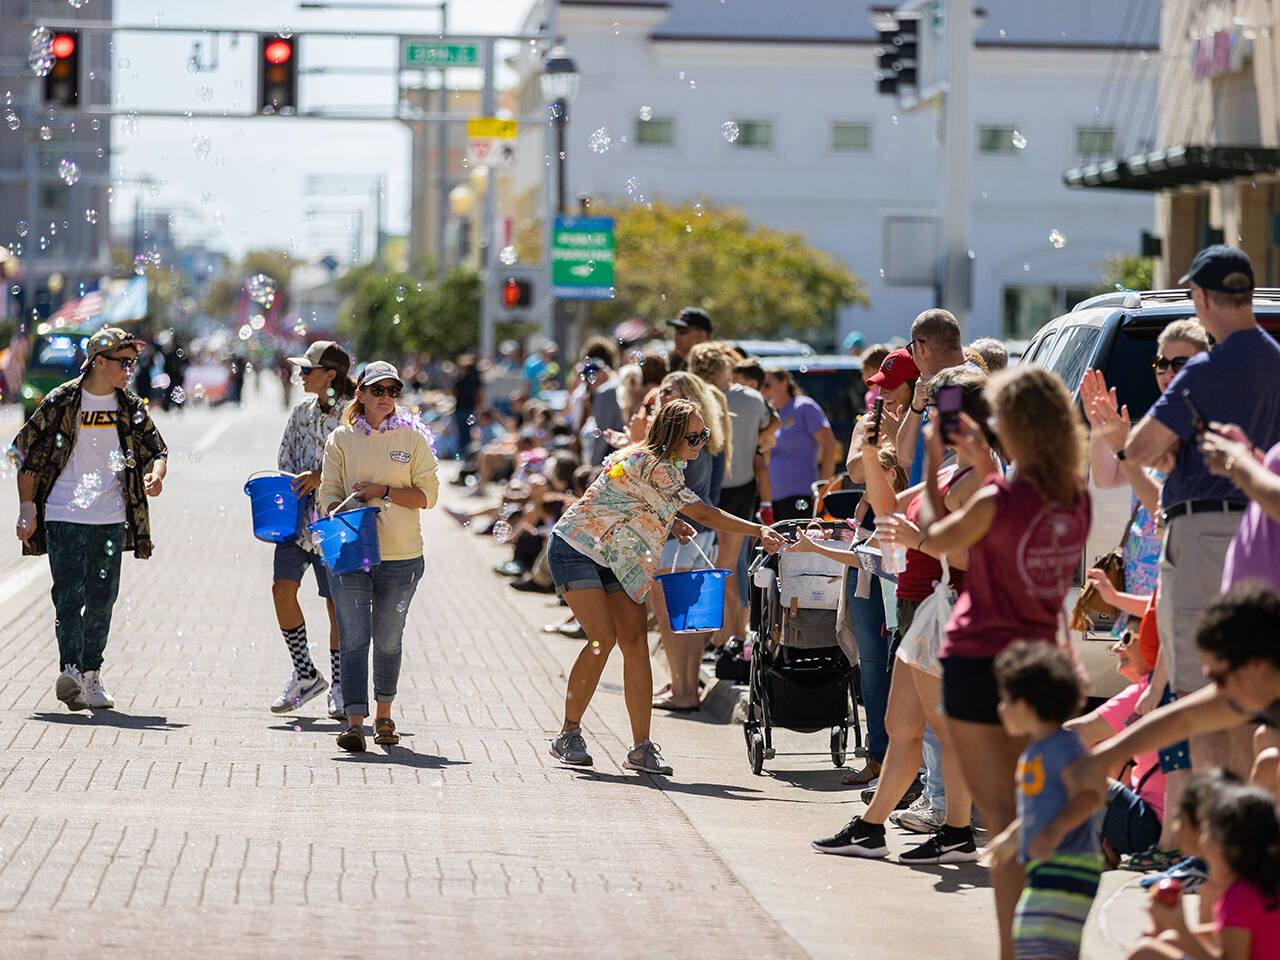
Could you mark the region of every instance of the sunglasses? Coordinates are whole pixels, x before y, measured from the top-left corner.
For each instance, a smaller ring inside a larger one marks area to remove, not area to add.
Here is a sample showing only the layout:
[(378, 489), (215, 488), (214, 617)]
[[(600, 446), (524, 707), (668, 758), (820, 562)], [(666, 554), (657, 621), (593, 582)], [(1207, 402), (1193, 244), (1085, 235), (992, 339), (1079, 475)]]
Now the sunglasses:
[(372, 396), (380, 398), (386, 396), (395, 399), (401, 396), (402, 390), (402, 386), (395, 386), (385, 387), (378, 385), (371, 385), (366, 388)]
[(1125, 631), (1122, 635), (1112, 646), (1112, 650), (1122, 650), (1127, 648), (1137, 639), (1131, 631)]
[(684, 436), (686, 440), (691, 446), (700, 446), (708, 440), (711, 434), (709, 428), (705, 428), (697, 433)]
[(123, 357), (101, 354), (100, 356), (104, 359), (114, 361), (120, 364), (123, 369), (127, 371), (132, 369), (136, 366), (137, 360), (133, 357)]
[(1151, 364), (1153, 371), (1157, 374), (1163, 374), (1172, 369), (1174, 373), (1179, 372), (1191, 358), (1185, 357), (1167, 358), (1163, 356), (1158, 356), (1153, 359)]
[(1240, 665), (1222, 668), (1218, 670), (1204, 669), (1204, 676), (1216, 686), (1222, 687), (1230, 675), (1240, 668)]
[(906, 349), (909, 355), (914, 356), (914, 346), (917, 342), (924, 343), (923, 338), (915, 338), (907, 344)]

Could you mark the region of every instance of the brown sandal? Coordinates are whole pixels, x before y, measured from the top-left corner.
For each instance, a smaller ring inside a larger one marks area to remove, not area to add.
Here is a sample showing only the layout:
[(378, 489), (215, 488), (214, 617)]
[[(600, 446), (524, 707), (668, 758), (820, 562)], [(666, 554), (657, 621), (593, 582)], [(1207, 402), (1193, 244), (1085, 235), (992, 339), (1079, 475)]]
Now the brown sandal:
[(351, 725), (346, 731), (337, 737), (337, 745), (342, 749), (349, 752), (364, 752), (366, 748), (366, 740), (363, 726)]
[(397, 745), (400, 741), (400, 736), (396, 731), (394, 721), (388, 717), (375, 720), (375, 730), (374, 743), (381, 745)]

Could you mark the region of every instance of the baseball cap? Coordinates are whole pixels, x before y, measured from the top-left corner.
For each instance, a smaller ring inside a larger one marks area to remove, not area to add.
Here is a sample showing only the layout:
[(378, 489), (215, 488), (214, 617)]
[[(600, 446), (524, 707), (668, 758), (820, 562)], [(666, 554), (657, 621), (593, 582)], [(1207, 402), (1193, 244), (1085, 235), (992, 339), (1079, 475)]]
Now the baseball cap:
[(893, 389), (911, 380), (919, 378), (920, 374), (915, 362), (908, 350), (904, 348), (891, 352), (882, 362), (878, 372), (867, 379), (867, 384), (879, 386), (883, 389)]
[[(1240, 293), (1253, 289), (1256, 284), (1250, 259), (1244, 251), (1224, 245), (1213, 245), (1198, 252), (1186, 274), (1179, 279), (1179, 284), (1194, 283), (1203, 289), (1221, 292)], [(1229, 278), (1232, 282), (1226, 283)]]
[(667, 325), (682, 329), (693, 328), (703, 330), (710, 336), (712, 329), (711, 318), (704, 310), (694, 307), (686, 307), (681, 310), (676, 318), (667, 321)]
[(95, 358), (101, 354), (124, 347), (131, 347), (139, 350), (146, 345), (144, 341), (117, 327), (103, 327), (90, 336), (85, 349), (86, 357), (81, 366), (81, 371), (87, 371)]
[(343, 375), (348, 372), (350, 365), (350, 357), (346, 350), (334, 341), (326, 340), (319, 340), (310, 344), (302, 357), (287, 357), (287, 362), (295, 366), (312, 368), (321, 367), (334, 370)]
[(373, 361), (365, 365), (357, 386), (362, 387), (384, 380), (391, 379), (403, 386), (403, 382), (396, 367), (391, 363), (384, 361)]
[(843, 349), (849, 350), (866, 346), (864, 336), (860, 331), (855, 330), (849, 333), (843, 340)]

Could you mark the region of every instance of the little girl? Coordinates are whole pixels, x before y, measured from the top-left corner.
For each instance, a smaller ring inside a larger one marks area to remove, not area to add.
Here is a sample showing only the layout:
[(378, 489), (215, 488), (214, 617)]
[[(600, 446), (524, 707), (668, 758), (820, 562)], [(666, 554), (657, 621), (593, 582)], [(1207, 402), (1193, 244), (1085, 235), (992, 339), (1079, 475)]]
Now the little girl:
[(1156, 936), (1145, 937), (1128, 956), (1128, 960), (1180, 960), (1185, 956), (1198, 960), (1280, 960), (1280, 816), (1270, 795), (1256, 787), (1224, 786), (1209, 808), (1199, 843), (1216, 887), (1226, 888), (1213, 906), (1213, 925), (1189, 924), (1180, 903), (1169, 906), (1153, 898), (1149, 907)]

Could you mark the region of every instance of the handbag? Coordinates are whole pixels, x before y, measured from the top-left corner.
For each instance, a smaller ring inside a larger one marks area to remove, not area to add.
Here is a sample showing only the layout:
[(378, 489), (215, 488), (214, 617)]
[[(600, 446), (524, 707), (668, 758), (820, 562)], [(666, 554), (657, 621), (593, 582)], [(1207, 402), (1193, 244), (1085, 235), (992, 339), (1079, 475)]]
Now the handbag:
[(946, 631), (957, 597), (950, 583), (950, 571), (945, 555), (941, 558), (942, 578), (934, 583), (933, 592), (918, 605), (910, 626), (904, 634), (896, 652), (897, 658), (939, 679), (942, 675), (940, 655)]
[[(1077, 598), (1069, 628), (1075, 632), (1092, 630), (1095, 616), (1116, 617), (1120, 611), (1103, 599), (1100, 593), (1092, 583), (1086, 582)], [(1125, 589), (1125, 566), (1124, 553), (1141, 505), (1137, 503), (1126, 526), (1119, 547), (1096, 560), (1091, 569), (1100, 570), (1119, 592)]]

